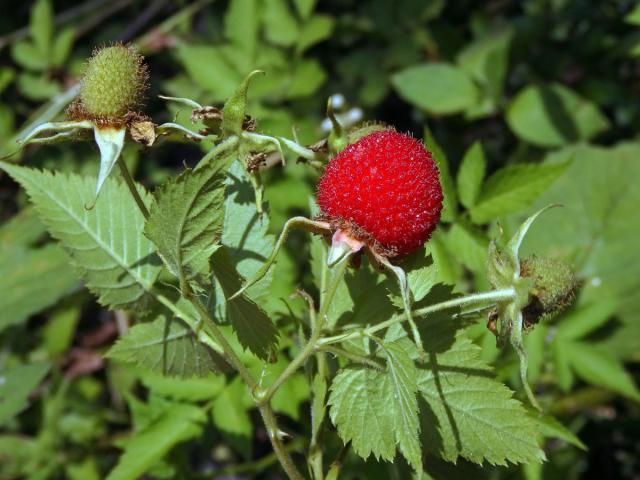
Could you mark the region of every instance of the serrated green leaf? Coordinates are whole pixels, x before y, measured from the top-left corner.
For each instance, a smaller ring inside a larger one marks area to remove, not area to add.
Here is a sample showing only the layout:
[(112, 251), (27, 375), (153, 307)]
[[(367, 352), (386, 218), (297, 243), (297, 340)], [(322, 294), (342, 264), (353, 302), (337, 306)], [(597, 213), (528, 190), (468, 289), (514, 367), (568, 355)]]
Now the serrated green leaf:
[(296, 51), (299, 55), (311, 47), (329, 37), (332, 32), (334, 24), (333, 18), (327, 15), (318, 14), (308, 19), (301, 27), (296, 46)]
[(176, 56), (184, 66), (191, 79), (200, 87), (206, 91), (211, 93), (214, 101), (224, 101), (233, 94), (237, 86), (242, 80), (242, 74), (228, 58), (228, 53), (223, 47), (204, 45), (194, 45), (182, 44), (177, 47), (175, 51)]
[[(415, 303), (421, 301), (431, 290), (438, 282), (438, 273), (436, 265), (424, 249), (421, 249), (403, 260), (401, 266), (405, 269), (409, 286)], [(399, 297), (393, 300), (396, 307), (403, 308), (402, 301)]]
[(169, 271), (179, 279), (191, 280), (201, 275), (209, 274), (209, 258), (219, 245), (224, 217), (224, 198), (225, 162), (216, 159), (194, 170), (188, 169), (174, 179), (170, 179), (155, 191), (155, 200), (145, 227), (145, 234), (158, 248), (158, 253), (163, 259)]
[(547, 161), (553, 163), (572, 157), (576, 159), (565, 173), (537, 201), (535, 207), (553, 203), (560, 204), (565, 207), (550, 211), (538, 219), (535, 227), (529, 233), (523, 245), (524, 254), (548, 255), (569, 260), (575, 267), (578, 278), (583, 279), (580, 301), (584, 303), (601, 303), (603, 298), (612, 298), (618, 301), (617, 316), (621, 323), (608, 337), (598, 342), (598, 348), (604, 349), (620, 358), (624, 358), (637, 352), (638, 327), (640, 323), (640, 264), (636, 246), (640, 233), (640, 217), (637, 212), (640, 201), (640, 191), (635, 180), (640, 174), (640, 163), (636, 161), (640, 154), (638, 143), (628, 143), (608, 148), (588, 146), (569, 148), (550, 156)]
[(416, 395), (418, 387), (417, 383), (418, 371), (413, 361), (399, 344), (391, 343), (380, 343), (381, 350), (387, 359), (388, 373), (391, 380), (390, 384), (393, 395), (388, 403), (388, 407), (392, 410), (391, 415), (396, 419), (395, 436), (400, 450), (416, 472), (422, 472), (422, 451), (418, 435), (420, 431), (420, 426), (418, 416), (418, 403)]
[[(338, 324), (347, 322), (353, 324), (374, 324), (387, 319), (394, 313), (395, 309), (388, 297), (386, 277), (373, 269), (368, 263), (357, 270), (348, 271), (340, 283), (329, 308), (327, 315), (328, 324), (332, 326)], [(327, 280), (328, 285), (330, 281), (330, 276)]]
[(390, 461), (395, 457), (396, 439), (394, 433), (394, 425), (395, 419), (389, 413), (388, 407), (390, 386), (390, 377), (384, 372), (366, 368), (346, 368), (338, 372), (333, 380), (329, 400), (331, 418), (345, 444), (351, 440), (354, 451), (365, 460), (371, 454), (378, 458)]
[(472, 271), (477, 272), (484, 272), (487, 257), (488, 241), (485, 235), (471, 227), (460, 223), (455, 223), (447, 233), (447, 247), (459, 261)]
[[(448, 461), (455, 462), (459, 456), (476, 463), (488, 462), (493, 464), (526, 463), (544, 460), (544, 455), (537, 442), (538, 431), (534, 419), (529, 416), (521, 403), (512, 398), (513, 392), (495, 379), (492, 371), (480, 356), (480, 348), (471, 342), (461, 329), (466, 322), (462, 319), (454, 319), (444, 312), (417, 321), (421, 326), (424, 348), (427, 353), (426, 363), (418, 366), (418, 387), (420, 395), (425, 402), (421, 406), (422, 444), (427, 453), (437, 455)], [(417, 358), (417, 350), (408, 338), (404, 329), (398, 326), (389, 330), (386, 339), (402, 344), (406, 349), (412, 349), (411, 358)]]
[(522, 404), (512, 398), (513, 393), (507, 387), (493, 379), (490, 370), (479, 358), (479, 349), (468, 340), (459, 336), (447, 351), (440, 353), (427, 350), (429, 355), (427, 364), (420, 371), (418, 383), (419, 391), (428, 406), (426, 416), (431, 425), (428, 429), (423, 422), (424, 444), (425, 449), (452, 462), (461, 456), (472, 462), (481, 463), (485, 460), (491, 464), (504, 465), (508, 463), (528, 463), (545, 459), (536, 441), (537, 432), (534, 421), (527, 414)]
[(603, 325), (613, 316), (618, 309), (619, 303), (617, 299), (609, 297), (604, 297), (597, 301), (593, 301), (578, 306), (567, 314), (562, 316), (558, 323), (557, 340), (570, 339), (579, 339), (589, 334)]
[(150, 322), (138, 324), (133, 327), (111, 347), (107, 354), (108, 357), (127, 363), (133, 363), (151, 371), (170, 376), (188, 377), (195, 376), (205, 376), (220, 369), (224, 362), (216, 353), (198, 339), (191, 329), (179, 319), (168, 319), (163, 316), (159, 317)]
[(232, 0), (227, 8), (224, 19), (224, 27), (225, 37), (236, 45), (241, 47), (249, 57), (253, 56), (255, 51), (258, 38), (260, 18), (260, 11), (257, 0)]
[(473, 105), (477, 102), (479, 94), (478, 90), (470, 77), (462, 69), (447, 63), (429, 63), (411, 66), (393, 75), (391, 81), (395, 89), (401, 97), (410, 103), (422, 109), (435, 114), (451, 114), (460, 112)]
[(309, 17), (313, 11), (316, 4), (316, 0), (293, 0), (296, 9), (300, 17), (304, 19)]
[(251, 438), (253, 427), (248, 411), (253, 405), (247, 394), (247, 387), (237, 376), (233, 381), (226, 385), (216, 397), (212, 407), (212, 418), (216, 427), (226, 432)]
[(443, 194), (443, 207), (440, 218), (444, 221), (450, 221), (454, 220), (457, 214), (457, 195), (453, 178), (450, 172), (449, 163), (446, 154), (433, 136), (430, 130), (425, 127), (424, 134), (424, 143), (426, 148), (432, 153), (432, 157), (438, 167), (440, 182)]
[[(2, 93), (11, 83), (15, 77), (15, 70), (9, 67), (0, 67), (0, 93)], [(0, 127), (0, 131), (2, 130)]]
[(37, 72), (46, 69), (48, 65), (48, 58), (38, 50), (33, 43), (26, 41), (20, 41), (13, 44), (11, 50), (12, 59), (23, 68)]
[(41, 219), (52, 235), (60, 241), (85, 279), (87, 286), (97, 296), (100, 303), (113, 308), (144, 308), (144, 302), (153, 285), (160, 270), (159, 259), (155, 256), (153, 244), (142, 235), (144, 219), (126, 186), (114, 180), (106, 181), (102, 194), (92, 210), (85, 208), (95, 200), (94, 179), (75, 175), (54, 174), (0, 162), (0, 168), (8, 173), (26, 189)]
[(596, 105), (578, 95), (572, 90), (560, 84), (529, 86), (518, 93), (509, 106), (506, 113), (507, 122), (514, 133), (524, 140), (536, 145), (547, 147), (560, 146), (584, 140), (588, 140), (610, 127), (610, 122), (598, 109)]
[(457, 175), (457, 191), (462, 205), (468, 208), (473, 207), (480, 193), (486, 170), (486, 161), (481, 142), (475, 142), (467, 151), (464, 156)]
[(456, 63), (476, 81), (480, 87), (482, 100), (477, 104), (467, 109), (465, 113), (468, 119), (485, 116), (495, 112), (500, 108), (506, 75), (508, 70), (509, 50), (513, 36), (513, 28), (507, 28), (496, 31), (492, 27), (487, 34), (473, 41), (460, 51), (456, 58)]
[(3, 252), (18, 247), (29, 247), (34, 245), (46, 232), (46, 228), (38, 218), (35, 208), (27, 207), (12, 217), (5, 223), (0, 226), (0, 247)]
[(427, 245), (427, 251), (431, 256), (437, 272), (437, 281), (446, 285), (455, 285), (462, 274), (462, 269), (460, 265), (448, 249), (446, 243), (446, 237), (443, 231), (436, 230)]
[(278, 340), (278, 331), (270, 319), (260, 307), (244, 293), (230, 301), (227, 299), (239, 290), (244, 282), (232, 263), (227, 247), (220, 247), (211, 258), (211, 266), (213, 274), (219, 284), (226, 302), (226, 317), (233, 327), (238, 339), (244, 348), (248, 349), (258, 357), (267, 360), (273, 357)]
[(174, 400), (192, 402), (209, 401), (217, 396), (225, 387), (225, 376), (210, 374), (204, 376), (184, 377), (170, 377), (160, 373), (154, 372), (143, 367), (137, 372), (142, 384), (149, 388), (153, 395), (159, 395)]
[[(246, 173), (240, 163), (236, 162), (229, 168), (226, 195), (224, 224), (222, 236), (222, 243), (227, 247), (229, 255), (240, 275), (245, 278), (253, 278), (271, 253), (275, 245), (275, 236), (269, 232), (269, 215), (257, 213), (254, 192)], [(269, 288), (273, 278), (273, 268), (261, 280), (247, 290), (249, 297), (257, 301), (263, 301), (269, 294)]]
[(329, 401), (331, 418), (344, 442), (351, 441), (355, 452), (366, 459), (372, 452), (376, 458), (382, 458), (389, 461), (394, 458), (396, 444), (415, 470), (422, 472), (422, 455), (418, 436), (420, 428), (418, 419), (417, 386), (416, 379), (418, 373), (413, 361), (400, 344), (380, 342), (381, 355), (387, 360), (387, 370), (384, 372), (372, 369), (347, 368), (340, 371), (333, 381)]
[(199, 407), (185, 404), (175, 404), (150, 425), (133, 435), (127, 442), (124, 453), (120, 456), (117, 466), (107, 475), (107, 480), (135, 480), (145, 473), (167, 454), (174, 446), (186, 440), (200, 435), (205, 418), (203, 411)]
[(27, 72), (22, 72), (18, 75), (17, 84), (20, 93), (31, 100), (40, 101), (45, 101), (60, 93), (60, 87), (57, 82), (47, 77), (40, 74), (35, 74)]
[(40, 383), (49, 370), (50, 365), (45, 363), (34, 363), (28, 364), (20, 365), (6, 369), (0, 369), (0, 426), (1, 426), (18, 414), (28, 406), (28, 397), (32, 392)]
[(264, 0), (262, 5), (263, 21), (267, 39), (272, 43), (279, 46), (290, 46), (294, 44), (298, 36), (299, 27), (295, 17), (287, 4), (286, 0)]
[(568, 392), (573, 385), (575, 378), (570, 364), (568, 351), (564, 349), (563, 342), (559, 341), (554, 341), (551, 346), (551, 352), (554, 371), (555, 382), (558, 384), (563, 391)]
[(497, 171), (488, 179), (476, 204), (470, 211), (472, 220), (476, 223), (484, 223), (504, 215), (522, 210), (530, 205), (537, 199), (539, 195), (552, 185), (564, 172), (569, 166), (571, 162), (564, 162), (559, 164), (520, 164), (507, 166)]
[(536, 415), (536, 419), (541, 433), (548, 438), (555, 438), (563, 440), (568, 443), (575, 446), (580, 449), (586, 451), (588, 450), (587, 446), (570, 430), (563, 425), (555, 418), (549, 415)]
[(298, 61), (294, 65), (291, 74), (291, 78), (287, 90), (287, 98), (293, 98), (308, 96), (317, 91), (323, 84), (326, 80), (327, 74), (320, 62), (314, 59), (306, 59)]
[(53, 12), (51, 0), (38, 0), (32, 8), (30, 18), (30, 33), (36, 47), (43, 56), (48, 56), (49, 54), (53, 37)]
[(54, 244), (50, 244), (38, 249), (29, 249), (22, 247), (16, 247), (2, 250), (0, 254), (0, 314), (0, 332), (9, 326), (22, 323), (31, 315), (54, 304), (66, 294), (70, 292), (79, 283), (78, 278), (74, 271), (68, 268), (69, 258), (59, 246)]
[(622, 363), (613, 356), (601, 351), (592, 345), (585, 342), (573, 341), (563, 342), (562, 347), (567, 355), (567, 358), (576, 374), (584, 380), (590, 383), (612, 390), (640, 403), (640, 391), (634, 383), (633, 379), (625, 369)]
[(53, 44), (51, 53), (53, 66), (60, 67), (66, 62), (71, 52), (76, 32), (72, 26), (64, 29), (59, 33), (57, 35)]

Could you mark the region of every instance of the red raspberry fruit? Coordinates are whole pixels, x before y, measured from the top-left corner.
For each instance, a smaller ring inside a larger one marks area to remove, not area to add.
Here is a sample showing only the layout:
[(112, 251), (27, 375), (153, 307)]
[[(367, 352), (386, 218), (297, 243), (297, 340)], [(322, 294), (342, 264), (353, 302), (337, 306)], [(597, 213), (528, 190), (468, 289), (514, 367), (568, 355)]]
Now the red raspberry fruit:
[(429, 238), (440, 218), (443, 196), (437, 167), (431, 156), (421, 143), (410, 136), (389, 129), (372, 133), (349, 145), (329, 162), (318, 186), (318, 202), (323, 215), (332, 225), (347, 235), (365, 243), (377, 253), (389, 257), (409, 254), (425, 243)]

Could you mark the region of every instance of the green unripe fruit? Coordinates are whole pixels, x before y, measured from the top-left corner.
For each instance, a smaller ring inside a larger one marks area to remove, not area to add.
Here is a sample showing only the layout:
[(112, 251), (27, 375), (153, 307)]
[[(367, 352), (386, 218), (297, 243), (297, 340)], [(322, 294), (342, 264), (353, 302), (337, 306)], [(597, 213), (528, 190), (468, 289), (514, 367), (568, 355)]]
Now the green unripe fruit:
[(81, 82), (80, 99), (81, 108), (89, 117), (106, 122), (121, 121), (127, 113), (134, 112), (141, 105), (143, 96), (147, 86), (148, 73), (142, 57), (131, 48), (121, 44), (96, 50), (89, 60)]
[(530, 327), (542, 320), (550, 319), (570, 305), (574, 299), (578, 284), (571, 266), (562, 260), (544, 257), (531, 256), (521, 260), (520, 269), (520, 276), (531, 280), (533, 285), (530, 291), (530, 302), (523, 310), (525, 327)]

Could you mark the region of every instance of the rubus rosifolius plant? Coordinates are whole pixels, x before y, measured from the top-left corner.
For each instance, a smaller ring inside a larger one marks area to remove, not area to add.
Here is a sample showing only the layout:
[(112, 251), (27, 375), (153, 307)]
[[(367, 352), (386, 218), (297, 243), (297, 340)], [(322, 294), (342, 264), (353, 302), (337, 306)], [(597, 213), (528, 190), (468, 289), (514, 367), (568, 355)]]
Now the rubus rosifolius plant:
[[(426, 145), (385, 125), (366, 125), (346, 131), (328, 111), (335, 125), (327, 140), (308, 148), (288, 139), (258, 133), (256, 121), (247, 115), (247, 93), (256, 72), (251, 72), (221, 109), (184, 98), (168, 98), (193, 108), (193, 119), (206, 125), (198, 133), (174, 124), (157, 125), (139, 111), (149, 75), (142, 59), (130, 46), (116, 45), (97, 50), (87, 64), (79, 96), (68, 109), (69, 121), (40, 125), (23, 142), (40, 143), (75, 137), (92, 128), (101, 156), (97, 188), (95, 179), (0, 163), (0, 167), (23, 186), (52, 237), (61, 243), (89, 290), (108, 308), (129, 310), (139, 321), (107, 353), (108, 358), (167, 376), (211, 378), (212, 372), (229, 385), (244, 385), (237, 397), (257, 408), (280, 466), (289, 478), (336, 479), (346, 464), (372, 456), (395, 463), (401, 478), (420, 478), (442, 459), (454, 463), (460, 458), (480, 464), (533, 463), (543, 461), (542, 436), (575, 437), (547, 415), (524, 406), (494, 374), (465, 332), (467, 326), (487, 317), (500, 345), (509, 342), (519, 355), (525, 392), (533, 405), (538, 405), (526, 382), (527, 355), (522, 342), (523, 333), (571, 302), (577, 284), (569, 267), (554, 259), (518, 257), (522, 240), (540, 211), (528, 218), (505, 245), (490, 244), (486, 276), (493, 289), (462, 295), (437, 284), (437, 268), (424, 248), (438, 223), (444, 201), (439, 171)], [(265, 157), (278, 154), (283, 166), (287, 150), (315, 169), (323, 170), (311, 216), (289, 218), (276, 243), (268, 232), (269, 212), (263, 202)], [(194, 168), (188, 168), (150, 193), (133, 179), (119, 153), (127, 137), (150, 146), (170, 131), (213, 144)], [(311, 231), (311, 268), (316, 291), (289, 292), (306, 303), (303, 315), (276, 315), (266, 304), (274, 262), (293, 227)], [(141, 441), (131, 440), (108, 478), (138, 478), (169, 451), (170, 445), (154, 458), (137, 458)], [(304, 385), (311, 399), (295, 433), (278, 416), (293, 382)], [(183, 419), (157, 429), (184, 428), (184, 440), (207, 419), (183, 405), (173, 415)], [(202, 407), (216, 417), (217, 400)], [(109, 174), (118, 162), (122, 179)], [(57, 132), (43, 139), (41, 132)]]

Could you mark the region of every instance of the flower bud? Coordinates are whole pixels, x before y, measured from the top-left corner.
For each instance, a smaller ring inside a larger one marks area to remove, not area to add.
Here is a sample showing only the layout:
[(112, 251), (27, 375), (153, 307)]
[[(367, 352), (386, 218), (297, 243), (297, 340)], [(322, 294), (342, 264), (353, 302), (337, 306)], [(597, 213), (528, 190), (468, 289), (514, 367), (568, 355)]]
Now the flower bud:
[(532, 283), (529, 298), (529, 302), (523, 310), (525, 328), (532, 328), (538, 321), (551, 319), (571, 304), (574, 300), (578, 284), (572, 269), (567, 263), (559, 259), (544, 257), (531, 256), (520, 260), (520, 277), (529, 279)]

